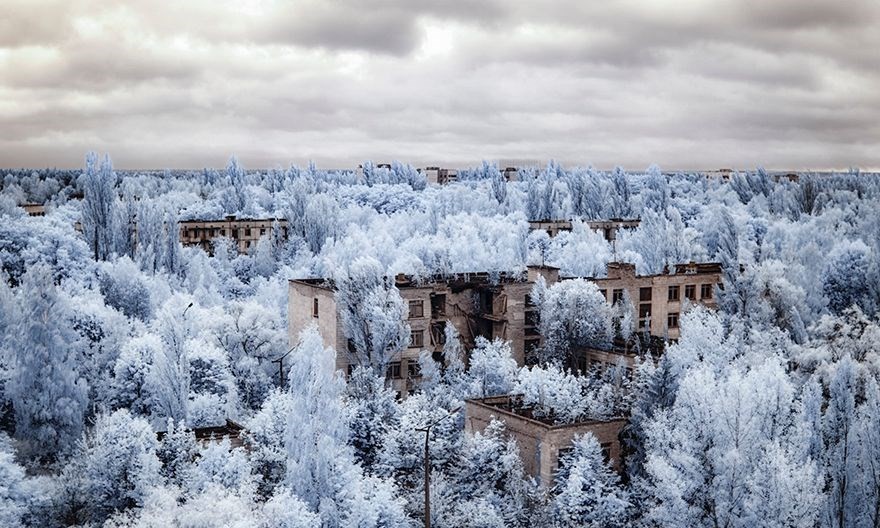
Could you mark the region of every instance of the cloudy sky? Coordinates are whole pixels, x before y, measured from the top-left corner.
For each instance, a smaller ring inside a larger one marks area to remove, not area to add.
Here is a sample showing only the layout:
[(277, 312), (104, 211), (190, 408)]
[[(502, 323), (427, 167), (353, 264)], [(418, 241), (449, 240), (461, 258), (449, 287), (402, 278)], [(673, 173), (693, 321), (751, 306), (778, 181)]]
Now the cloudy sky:
[(876, 0), (587, 0), (519, 2), (514, 0), (267, 0), (108, 1), (94, 0), (1, 0), (0, 5), (0, 166), (81, 166), (86, 150), (109, 152), (118, 168), (223, 166), (233, 152), (250, 168), (306, 163), (311, 158), (323, 166), (349, 167), (365, 159), (447, 165), (471, 164), (482, 160), (558, 160), (570, 164), (641, 169), (655, 162), (665, 169), (880, 167), (880, 3)]

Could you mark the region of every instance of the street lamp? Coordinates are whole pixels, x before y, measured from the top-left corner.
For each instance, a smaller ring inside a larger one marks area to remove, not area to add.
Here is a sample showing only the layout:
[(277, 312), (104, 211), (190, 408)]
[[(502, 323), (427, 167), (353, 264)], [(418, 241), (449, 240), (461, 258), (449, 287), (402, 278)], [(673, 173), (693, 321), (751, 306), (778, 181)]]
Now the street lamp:
[(279, 371), (279, 383), (281, 388), (284, 389), (284, 379), (283, 360), (297, 347), (295, 346), (290, 348), (287, 352), (278, 358), (271, 361), (274, 363), (278, 363)]
[(183, 312), (182, 317), (185, 317), (186, 313), (188, 310), (188, 309), (192, 307), (194, 303), (192, 302), (190, 302)]
[(426, 426), (422, 428), (415, 428), (416, 431), (425, 433), (424, 454), (424, 524), (425, 528), (430, 528), (431, 523), (430, 518), (430, 469), (429, 442), (430, 430), (435, 426), (444, 420), (457, 413), (462, 407), (457, 407), (449, 412), (445, 415)]

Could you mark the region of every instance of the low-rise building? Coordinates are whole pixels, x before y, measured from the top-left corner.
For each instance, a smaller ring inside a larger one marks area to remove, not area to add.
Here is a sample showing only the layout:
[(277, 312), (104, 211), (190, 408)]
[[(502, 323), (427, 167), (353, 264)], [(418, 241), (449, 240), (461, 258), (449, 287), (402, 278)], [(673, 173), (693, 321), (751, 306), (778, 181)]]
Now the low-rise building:
[[(613, 218), (606, 220), (590, 220), (584, 222), (591, 230), (601, 232), (604, 238), (610, 242), (616, 240), (618, 231), (625, 229), (636, 229), (639, 225), (640, 219), (629, 219)], [(561, 232), (566, 231), (570, 232), (573, 228), (573, 224), (572, 220), (549, 220), (543, 220), (529, 221), (530, 230), (545, 230), (552, 238)]]
[(46, 215), (46, 209), (45, 205), (36, 203), (25, 203), (19, 205), (29, 216), (36, 217), (41, 217)]
[[(396, 390), (403, 394), (411, 390), (414, 380), (419, 375), (417, 359), (421, 350), (429, 350), (437, 360), (442, 360), (446, 324), (453, 324), (460, 335), (466, 350), (472, 348), (478, 336), (509, 341), (513, 357), (519, 365), (523, 365), (527, 354), (539, 345), (537, 307), (531, 303), (530, 293), (538, 275), (542, 275), (548, 284), (558, 281), (558, 269), (547, 267), (530, 267), (525, 274), (506, 274), (472, 273), (419, 280), (400, 274), (394, 279), (401, 296), (409, 305), (408, 321), (411, 331), (409, 347), (389, 365), (387, 374)], [(291, 346), (295, 344), (300, 331), (315, 323), (325, 345), (337, 351), (337, 369), (347, 372), (351, 363), (348, 353), (349, 345), (341, 325), (332, 282), (324, 279), (300, 279), (289, 281), (289, 338)]]
[(237, 218), (232, 214), (221, 220), (187, 220), (179, 222), (180, 240), (184, 246), (197, 246), (209, 253), (213, 251), (213, 239), (220, 237), (226, 237), (234, 242), (239, 253), (244, 254), (248, 253), (252, 247), (255, 247), (260, 238), (271, 233), (277, 221), (283, 238), (287, 238), (288, 223), (286, 219), (267, 218), (263, 219)]
[(577, 436), (589, 433), (593, 434), (601, 446), (606, 460), (616, 470), (620, 471), (622, 467), (621, 459), (622, 455), (619, 434), (626, 422), (624, 417), (556, 425), (532, 417), (529, 409), (521, 404), (521, 399), (516, 394), (478, 399), (467, 400), (465, 404), (465, 429), (471, 433), (483, 431), (493, 419), (502, 420), (510, 437), (516, 442), (526, 473), (538, 479), (540, 483), (546, 487), (552, 486), (560, 463), (560, 458), (571, 446), (573, 439)]
[[(239, 448), (244, 446), (244, 440), (242, 436), (244, 429), (242, 425), (230, 419), (226, 419), (224, 423), (220, 423), (216, 425), (199, 427), (188, 430), (195, 438), (196, 442), (204, 446), (213, 443), (220, 443), (224, 441), (229, 441), (230, 448)], [(164, 439), (168, 431), (163, 429), (156, 432), (157, 438), (160, 442)]]

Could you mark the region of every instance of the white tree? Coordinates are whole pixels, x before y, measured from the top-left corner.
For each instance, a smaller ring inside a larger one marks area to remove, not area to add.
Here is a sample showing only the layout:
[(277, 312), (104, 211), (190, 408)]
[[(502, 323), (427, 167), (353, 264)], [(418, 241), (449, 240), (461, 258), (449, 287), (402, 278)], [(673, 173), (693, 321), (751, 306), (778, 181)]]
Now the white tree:
[(468, 371), (464, 381), (466, 397), (477, 398), (508, 394), (513, 390), (517, 374), (517, 365), (512, 356), (509, 343), (497, 340), (491, 342), (479, 336), (476, 341), (476, 345), (471, 354)]
[(97, 154), (91, 152), (86, 155), (86, 168), (80, 179), (80, 184), (83, 192), (82, 211), (82, 220), (83, 232), (91, 250), (95, 260), (107, 260), (115, 249), (115, 240), (116, 232), (114, 206), (116, 202), (116, 177), (109, 156), (105, 155), (98, 168)]
[(571, 451), (562, 456), (560, 470), (556, 476), (555, 493), (553, 500), (553, 509), (560, 527), (620, 527), (629, 525), (628, 512), (631, 507), (628, 495), (620, 483), (619, 476), (604, 462), (601, 447), (592, 434), (576, 436), (572, 442)]
[(289, 390), (293, 398), (285, 433), (287, 457), (287, 477), (284, 484), (308, 505), (309, 509), (318, 513), (324, 526), (333, 527), (351, 524), (363, 526), (380, 526), (402, 516), (402, 505), (394, 499), (393, 483), (382, 480), (364, 479), (361, 468), (355, 461), (354, 452), (348, 443), (349, 433), (346, 411), (343, 402), (344, 381), (334, 369), (335, 355), (333, 349), (325, 349), (320, 336), (314, 328), (308, 328), (300, 335), (300, 343), (293, 354), (294, 360), (290, 373)]
[(307, 505), (287, 488), (281, 488), (263, 505), (263, 513), (266, 518), (264, 528), (311, 528), (320, 524), (320, 518), (309, 509)]
[(0, 433), (0, 525), (11, 528), (19, 528), (23, 526), (22, 519), (27, 510), (28, 491), (24, 469), (15, 462), (14, 455), (9, 438), (4, 433)]
[(12, 353), (12, 373), (6, 389), (15, 411), (16, 435), (24, 444), (23, 452), (30, 458), (47, 462), (70, 451), (81, 433), (87, 405), (88, 389), (87, 382), (79, 375), (80, 369), (74, 347), (76, 339), (68, 323), (69, 309), (59, 296), (48, 267), (38, 265), (26, 274), (17, 297), (18, 308), (9, 327), (6, 345)]
[(150, 488), (161, 483), (159, 460), (156, 455), (157, 442), (155, 434), (149, 424), (141, 418), (132, 417), (127, 410), (119, 410), (109, 415), (99, 415), (93, 430), (84, 437), (80, 455), (73, 465), (81, 471), (85, 486), (83, 490), (90, 512), (89, 519), (94, 522), (103, 522), (111, 513), (143, 505), (143, 501)]
[(534, 406), (533, 412), (536, 417), (548, 419), (560, 423), (572, 423), (582, 418), (586, 412), (588, 403), (584, 394), (584, 389), (579, 378), (562, 370), (559, 366), (550, 364), (545, 367), (538, 366), (526, 367), (519, 370), (518, 377), (513, 389), (514, 393), (523, 395), (523, 405)]
[(367, 256), (353, 261), (336, 281), (336, 300), (343, 332), (350, 341), (354, 350), (349, 352), (353, 364), (374, 369), (379, 374), (384, 373), (387, 363), (408, 345), (410, 330), (406, 321), (408, 309), (391, 277), (386, 277), (378, 261)]
[(604, 347), (609, 344), (613, 333), (610, 307), (596, 285), (592, 282), (580, 278), (557, 283), (547, 289), (540, 300), (540, 330), (544, 338), (543, 353), (545, 361), (557, 361), (575, 367), (574, 353), (577, 348), (588, 346)]

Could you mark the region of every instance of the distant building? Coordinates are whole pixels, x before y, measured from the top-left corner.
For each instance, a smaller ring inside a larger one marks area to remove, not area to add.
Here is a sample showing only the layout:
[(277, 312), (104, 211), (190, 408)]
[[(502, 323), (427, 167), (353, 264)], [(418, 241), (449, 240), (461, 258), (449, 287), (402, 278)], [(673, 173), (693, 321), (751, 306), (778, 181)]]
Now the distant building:
[(457, 181), (458, 175), (458, 171), (455, 169), (441, 168), (437, 166), (431, 166), (418, 170), (425, 176), (427, 183), (434, 184), (443, 185)]
[(635, 264), (612, 262), (607, 266), (607, 278), (589, 278), (597, 285), (608, 302), (613, 304), (623, 299), (625, 291), (633, 303), (639, 331), (648, 330), (651, 335), (676, 340), (680, 335), (679, 324), (680, 316), (687, 303), (698, 303), (714, 309), (717, 305), (715, 295), (716, 286), (721, 286), (721, 265), (717, 263), (700, 263), (676, 264), (672, 271), (668, 270), (656, 275), (636, 275)]
[[(228, 440), (232, 448), (239, 448), (244, 446), (244, 439), (241, 437), (244, 430), (243, 426), (232, 420), (226, 418), (225, 423), (212, 426), (200, 427), (189, 429), (199, 444), (206, 445), (212, 443), (219, 443), (225, 440)], [(167, 433), (164, 429), (156, 433), (157, 439), (161, 442)]]
[(501, 171), (502, 175), (506, 181), (519, 181), (519, 172), (517, 168), (508, 166)]
[(32, 203), (25, 203), (19, 205), (29, 216), (36, 217), (40, 217), (45, 216), (46, 211), (46, 207), (42, 204)]
[[(616, 240), (618, 231), (625, 229), (634, 229), (638, 227), (640, 223), (640, 219), (627, 219), (613, 218), (606, 220), (591, 220), (583, 222), (592, 230), (601, 232), (607, 241), (611, 241)], [(551, 238), (564, 231), (571, 231), (574, 223), (570, 220), (549, 220), (543, 220), (529, 221), (530, 230), (537, 230), (541, 229), (546, 231)]]
[(471, 433), (483, 431), (494, 418), (503, 422), (509, 435), (517, 444), (526, 473), (536, 478), (545, 488), (553, 485), (556, 471), (560, 468), (560, 458), (569, 449), (575, 436), (591, 433), (595, 436), (601, 447), (606, 460), (617, 472), (622, 470), (619, 434), (626, 422), (624, 417), (557, 425), (532, 417), (530, 409), (522, 405), (521, 398), (515, 395), (508, 395), (479, 399), (467, 400), (465, 404), (465, 430)]
[[(458, 274), (452, 277), (436, 277), (420, 281), (404, 275), (396, 276), (396, 285), (409, 307), (408, 321), (411, 331), (409, 347), (389, 365), (387, 375), (395, 389), (403, 395), (409, 392), (419, 375), (417, 359), (421, 350), (431, 351), (437, 361), (442, 360), (446, 324), (454, 325), (467, 349), (472, 348), (478, 335), (491, 340), (497, 338), (510, 342), (513, 357), (520, 366), (524, 364), (526, 355), (540, 343), (537, 308), (531, 303), (530, 293), (538, 274), (543, 275), (549, 284), (558, 281), (558, 269), (547, 267), (530, 267), (527, 273), (491, 275), (487, 273)], [(348, 354), (349, 344), (339, 320), (333, 284), (324, 279), (301, 279), (289, 281), (289, 341), (294, 346), (300, 332), (315, 322), (326, 346), (333, 347), (337, 352), (337, 369), (348, 372), (350, 363)]]
[(222, 220), (188, 220), (179, 222), (180, 240), (184, 246), (197, 246), (209, 253), (213, 251), (212, 243), (215, 238), (222, 237), (228, 238), (234, 242), (240, 255), (248, 253), (252, 247), (255, 247), (260, 238), (272, 232), (273, 226), (277, 222), (281, 230), (282, 237), (286, 239), (288, 232), (288, 223), (286, 219), (267, 218), (263, 219), (237, 218), (233, 215), (229, 215)]

